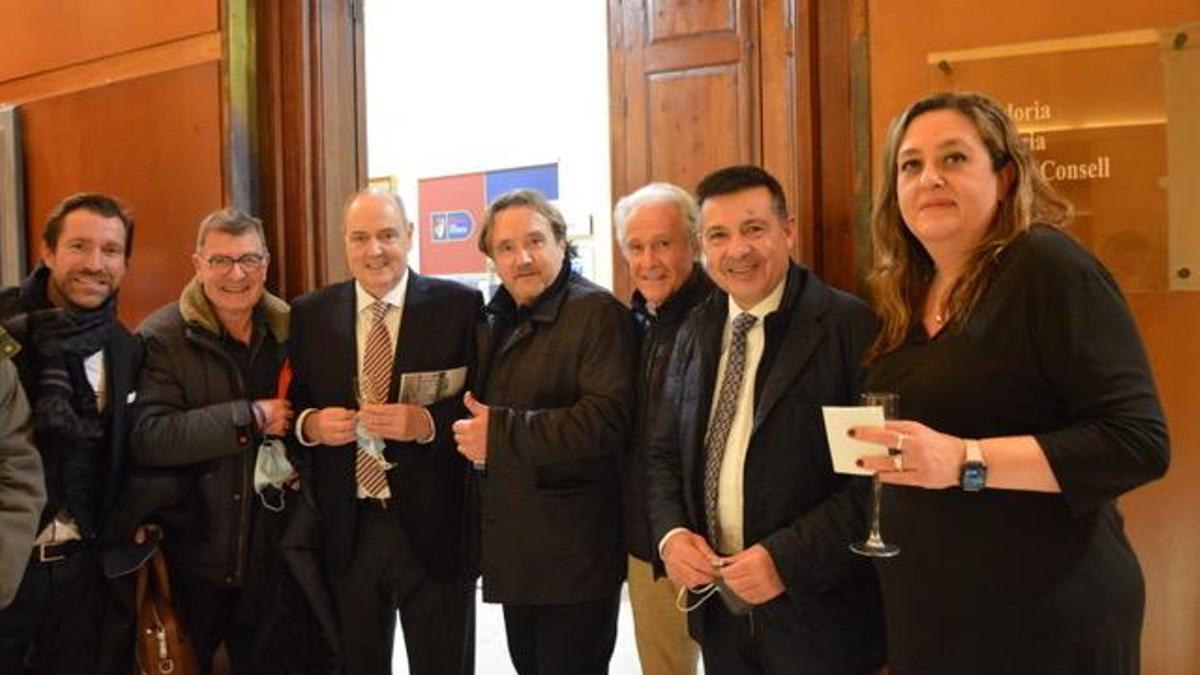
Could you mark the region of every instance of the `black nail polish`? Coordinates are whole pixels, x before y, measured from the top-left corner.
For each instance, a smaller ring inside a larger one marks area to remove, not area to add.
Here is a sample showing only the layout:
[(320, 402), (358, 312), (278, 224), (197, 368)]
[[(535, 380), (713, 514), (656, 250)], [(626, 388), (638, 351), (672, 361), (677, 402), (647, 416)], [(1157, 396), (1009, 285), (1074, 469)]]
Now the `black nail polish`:
[(852, 428), (847, 431), (848, 436), (851, 437), (855, 437), (856, 435), (856, 430)]
[(865, 462), (861, 459), (859, 459), (855, 461), (856, 466), (862, 468), (865, 464)]

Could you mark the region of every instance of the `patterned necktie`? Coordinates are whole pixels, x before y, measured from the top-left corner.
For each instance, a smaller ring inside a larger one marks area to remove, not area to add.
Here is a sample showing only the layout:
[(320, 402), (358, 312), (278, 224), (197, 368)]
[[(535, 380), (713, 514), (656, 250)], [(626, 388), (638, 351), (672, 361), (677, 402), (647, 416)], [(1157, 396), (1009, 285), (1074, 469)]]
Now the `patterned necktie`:
[[(390, 385), (393, 360), (393, 351), (385, 320), (389, 305), (386, 301), (379, 300), (372, 305), (373, 321), (368, 337), (364, 353), (361, 379), (359, 383), (359, 396), (366, 402), (376, 403), (385, 402)], [(378, 457), (359, 447), (356, 453), (356, 480), (363, 493), (371, 498), (385, 499), (391, 496), (382, 457)]]
[(716, 550), (719, 544), (718, 503), (718, 483), (723, 456), (737, 408), (737, 404), (741, 391), (746, 362), (747, 333), (757, 320), (757, 316), (747, 313), (741, 313), (733, 320), (733, 329), (724, 376), (719, 389), (718, 399), (705, 440), (705, 461), (704, 484), (705, 513), (710, 543)]

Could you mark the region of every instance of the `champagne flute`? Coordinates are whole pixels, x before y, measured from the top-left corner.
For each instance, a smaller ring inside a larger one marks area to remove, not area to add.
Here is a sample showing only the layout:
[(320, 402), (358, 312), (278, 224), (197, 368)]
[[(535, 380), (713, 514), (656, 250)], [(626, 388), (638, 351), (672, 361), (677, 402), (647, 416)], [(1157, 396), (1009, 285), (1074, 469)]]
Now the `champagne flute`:
[[(379, 402), (378, 390), (374, 379), (367, 375), (354, 377), (353, 382), (354, 391), (360, 412), (363, 405)], [(384, 445), (382, 439), (369, 433), (366, 428), (360, 413), (356, 413), (355, 430), (358, 440), (359, 447), (373, 454), (381, 453)]]
[[(860, 555), (885, 558), (897, 556), (901, 550), (898, 546), (884, 542), (880, 530), (880, 522), (882, 487), (878, 471), (872, 477), (872, 505), (870, 530), (867, 540), (850, 544), (851, 551)], [(877, 406), (883, 408), (884, 419), (896, 419), (898, 415), (898, 394), (890, 392), (868, 392), (860, 395), (860, 404), (864, 406)], [(890, 453), (897, 452), (889, 448)]]

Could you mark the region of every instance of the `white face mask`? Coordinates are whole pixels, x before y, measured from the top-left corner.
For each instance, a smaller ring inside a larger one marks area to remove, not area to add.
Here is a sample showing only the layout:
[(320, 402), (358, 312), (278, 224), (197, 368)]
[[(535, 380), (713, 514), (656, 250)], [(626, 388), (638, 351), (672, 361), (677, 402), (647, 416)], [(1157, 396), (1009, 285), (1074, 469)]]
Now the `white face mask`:
[[(273, 511), (282, 511), (284, 507), (284, 484), (294, 476), (295, 470), (287, 457), (284, 443), (279, 438), (271, 438), (263, 441), (258, 449), (254, 475), (254, 488), (264, 507)], [(272, 504), (263, 491), (268, 486), (274, 486), (278, 495), (278, 504)]]

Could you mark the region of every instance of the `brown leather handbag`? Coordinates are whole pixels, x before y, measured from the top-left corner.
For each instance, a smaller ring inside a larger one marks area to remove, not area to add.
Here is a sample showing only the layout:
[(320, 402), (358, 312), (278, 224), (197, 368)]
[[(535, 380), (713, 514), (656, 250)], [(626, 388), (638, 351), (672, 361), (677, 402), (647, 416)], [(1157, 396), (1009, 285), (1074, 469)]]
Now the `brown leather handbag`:
[(137, 571), (136, 584), (137, 634), (136, 639), (136, 675), (201, 675), (193, 643), (185, 631), (174, 604), (165, 558), (160, 549)]

